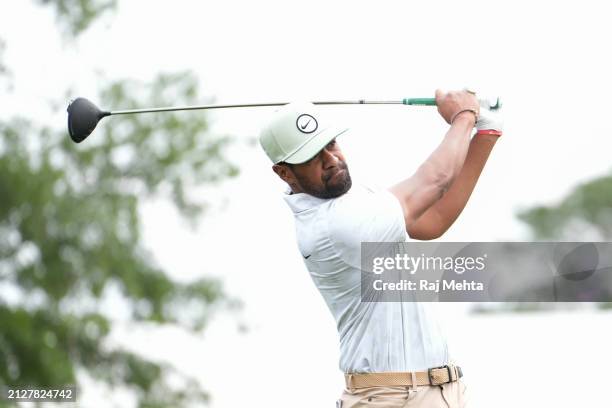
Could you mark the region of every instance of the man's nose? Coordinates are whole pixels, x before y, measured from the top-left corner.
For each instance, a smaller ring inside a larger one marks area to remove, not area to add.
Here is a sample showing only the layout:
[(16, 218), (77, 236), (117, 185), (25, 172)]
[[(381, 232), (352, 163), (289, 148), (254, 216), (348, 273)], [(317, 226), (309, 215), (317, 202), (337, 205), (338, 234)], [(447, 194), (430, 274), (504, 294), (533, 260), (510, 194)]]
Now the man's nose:
[(325, 148), (321, 151), (323, 164), (325, 169), (330, 168), (337, 166), (339, 159), (337, 156)]

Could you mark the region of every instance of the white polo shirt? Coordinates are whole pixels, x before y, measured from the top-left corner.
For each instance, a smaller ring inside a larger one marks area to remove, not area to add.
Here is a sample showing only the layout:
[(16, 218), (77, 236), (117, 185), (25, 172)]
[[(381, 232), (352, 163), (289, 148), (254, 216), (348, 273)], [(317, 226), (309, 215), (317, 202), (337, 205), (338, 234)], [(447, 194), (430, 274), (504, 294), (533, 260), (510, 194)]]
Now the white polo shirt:
[(423, 370), (448, 364), (449, 358), (446, 340), (439, 326), (431, 303), (403, 302), (361, 302), (361, 242), (403, 242), (409, 239), (406, 231), (402, 208), (396, 197), (387, 190), (368, 187), (354, 183), (351, 189), (342, 196), (332, 199), (322, 199), (304, 193), (294, 194), (285, 194), (284, 198), (294, 212), (298, 246), (310, 275), (336, 320), (340, 343), (340, 368), (344, 373)]

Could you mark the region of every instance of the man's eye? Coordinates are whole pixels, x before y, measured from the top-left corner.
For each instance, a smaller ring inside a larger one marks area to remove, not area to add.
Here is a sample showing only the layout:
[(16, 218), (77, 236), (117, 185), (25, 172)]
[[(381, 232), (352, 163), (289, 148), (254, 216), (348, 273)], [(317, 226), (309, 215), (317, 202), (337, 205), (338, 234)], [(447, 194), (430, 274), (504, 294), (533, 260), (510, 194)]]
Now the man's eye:
[(336, 142), (335, 138), (334, 140), (333, 140), (328, 143), (328, 147), (330, 147), (335, 146)]

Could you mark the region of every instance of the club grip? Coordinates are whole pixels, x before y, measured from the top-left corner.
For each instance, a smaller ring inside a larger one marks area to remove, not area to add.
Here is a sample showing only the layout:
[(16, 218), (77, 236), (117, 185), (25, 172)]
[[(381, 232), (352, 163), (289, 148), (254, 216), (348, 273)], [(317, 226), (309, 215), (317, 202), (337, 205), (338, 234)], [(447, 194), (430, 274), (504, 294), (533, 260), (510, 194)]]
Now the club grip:
[[(432, 106), (436, 106), (435, 98), (406, 98), (401, 101), (405, 105), (411, 105)], [(495, 103), (490, 99), (485, 99), (479, 100), (482, 106), (485, 101), (489, 110), (497, 110), (502, 107), (502, 103), (500, 97), (495, 97)]]
[(420, 105), (431, 106), (435, 106), (436, 104), (435, 98), (406, 98), (402, 101), (404, 105)]

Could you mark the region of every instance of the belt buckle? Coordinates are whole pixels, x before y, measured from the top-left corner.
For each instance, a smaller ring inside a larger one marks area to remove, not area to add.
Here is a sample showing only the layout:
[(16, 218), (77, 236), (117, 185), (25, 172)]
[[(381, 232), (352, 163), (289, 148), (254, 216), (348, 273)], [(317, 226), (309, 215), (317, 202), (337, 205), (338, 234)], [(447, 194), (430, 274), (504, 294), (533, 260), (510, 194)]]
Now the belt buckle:
[(451, 369), (449, 365), (444, 365), (444, 366), (429, 368), (427, 372), (428, 372), (428, 378), (431, 386), (432, 385), (439, 385), (447, 383), (447, 382), (442, 382), (438, 384), (434, 383), (432, 374), (432, 370), (437, 369), (441, 369), (446, 368), (448, 373), (448, 378), (449, 378), (448, 382), (452, 381), (452, 376)]

